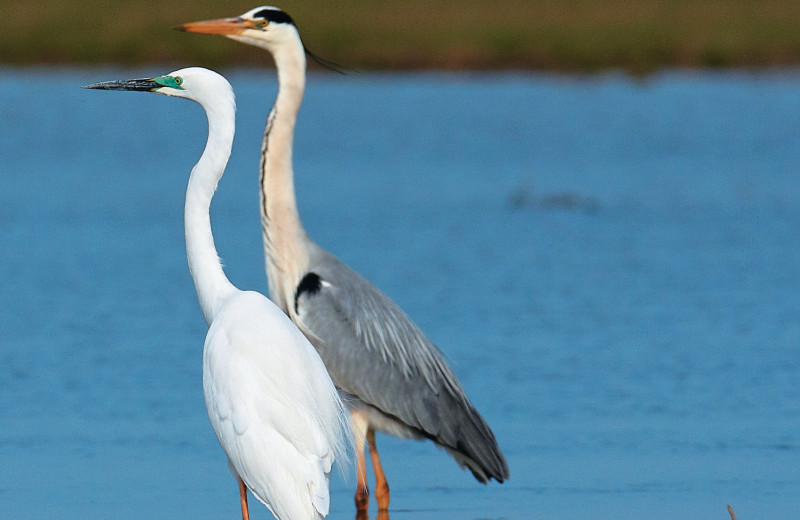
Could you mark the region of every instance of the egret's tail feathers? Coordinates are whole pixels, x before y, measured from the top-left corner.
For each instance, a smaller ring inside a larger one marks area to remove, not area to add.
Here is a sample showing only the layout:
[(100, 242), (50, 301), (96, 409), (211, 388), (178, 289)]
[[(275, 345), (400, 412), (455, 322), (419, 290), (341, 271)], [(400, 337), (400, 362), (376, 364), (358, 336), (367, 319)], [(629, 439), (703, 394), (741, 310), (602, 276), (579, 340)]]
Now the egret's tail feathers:
[(324, 482), (316, 481), (309, 482), (309, 492), (312, 504), (319, 516), (319, 518), (323, 518), (327, 516), (329, 512), (330, 506), (329, 481), (329, 476), (327, 473), (325, 476)]

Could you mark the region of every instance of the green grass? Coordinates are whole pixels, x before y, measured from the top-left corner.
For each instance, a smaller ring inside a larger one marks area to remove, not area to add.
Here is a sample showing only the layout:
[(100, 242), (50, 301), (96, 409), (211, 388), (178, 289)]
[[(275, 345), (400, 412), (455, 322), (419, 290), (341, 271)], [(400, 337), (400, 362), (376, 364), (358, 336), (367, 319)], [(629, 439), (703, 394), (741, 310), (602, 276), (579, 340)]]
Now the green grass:
[[(319, 55), (355, 69), (542, 69), (580, 71), (620, 68), (641, 74), (664, 67), (753, 67), (800, 64), (800, 3), (796, 0), (713, 0), (709, 1), (653, 0), (495, 0), (426, 1), (416, 0), (372, 2), (355, 0), (325, 1), (290, 1), (278, 4), (294, 17), (308, 46)], [(5, 0), (0, 10), (0, 64), (198, 64), (215, 67), (270, 61), (263, 52), (217, 37), (180, 33), (169, 28), (182, 22), (240, 14), (256, 4), (234, 0), (223, 4), (209, 0), (178, 2), (145, 0), (89, 3), (72, 0), (40, 0), (29, 2)]]

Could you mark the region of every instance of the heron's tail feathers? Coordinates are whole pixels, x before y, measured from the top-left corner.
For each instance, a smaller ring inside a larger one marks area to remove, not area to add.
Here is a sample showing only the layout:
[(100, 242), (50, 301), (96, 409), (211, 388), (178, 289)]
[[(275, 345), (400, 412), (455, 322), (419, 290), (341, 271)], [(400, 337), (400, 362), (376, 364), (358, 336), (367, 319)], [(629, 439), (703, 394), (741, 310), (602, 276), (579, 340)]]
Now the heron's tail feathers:
[(464, 409), (458, 410), (453, 417), (442, 420), (442, 430), (438, 436), (431, 438), (434, 442), (450, 453), (459, 465), (463, 468), (469, 469), (475, 478), (482, 483), (487, 483), (491, 478), (501, 483), (509, 478), (509, 469), (505, 458), (501, 452), (493, 433), (485, 421), (468, 401)]

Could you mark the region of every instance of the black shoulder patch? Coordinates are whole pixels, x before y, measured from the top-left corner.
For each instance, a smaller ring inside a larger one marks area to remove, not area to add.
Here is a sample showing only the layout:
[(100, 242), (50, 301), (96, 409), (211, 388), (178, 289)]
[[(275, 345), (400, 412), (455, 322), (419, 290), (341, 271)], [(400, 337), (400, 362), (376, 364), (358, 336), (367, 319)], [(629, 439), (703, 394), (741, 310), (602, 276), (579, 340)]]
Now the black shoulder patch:
[(321, 278), (315, 273), (309, 272), (301, 280), (296, 289), (294, 300), (295, 308), (295, 312), (298, 312), (298, 300), (301, 295), (306, 292), (310, 295), (318, 293), (321, 287)]
[(283, 11), (279, 9), (264, 9), (259, 11), (253, 15), (253, 18), (258, 18), (265, 19), (272, 23), (284, 23), (292, 25), (295, 25), (294, 21), (288, 14)]

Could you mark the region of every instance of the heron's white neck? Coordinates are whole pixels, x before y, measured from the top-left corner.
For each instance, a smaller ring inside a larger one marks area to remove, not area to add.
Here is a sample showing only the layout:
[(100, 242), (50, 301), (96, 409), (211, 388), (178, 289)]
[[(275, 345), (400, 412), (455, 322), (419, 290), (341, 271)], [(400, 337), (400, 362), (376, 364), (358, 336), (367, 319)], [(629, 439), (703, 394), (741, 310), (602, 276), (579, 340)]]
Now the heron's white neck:
[(260, 204), (267, 273), (271, 298), (285, 311), (290, 311), (293, 291), (308, 264), (307, 242), (308, 238), (299, 218), (294, 187), (292, 159), (293, 139), (296, 121), (304, 93), (306, 60), (302, 43), (298, 36), (295, 44), (281, 46), (271, 50), (276, 65), (279, 85), (277, 97), (268, 119), (262, 144), (261, 165), (261, 195)]
[(232, 93), (228, 96), (221, 95), (215, 98), (213, 103), (202, 104), (207, 114), (209, 129), (207, 144), (201, 157), (192, 170), (187, 188), (184, 212), (186, 247), (190, 273), (194, 281), (199, 302), (206, 321), (211, 324), (220, 306), (236, 289), (224, 274), (214, 243), (210, 221), (210, 204), (219, 180), (223, 174), (231, 152), (235, 129), (235, 104)]

